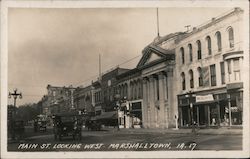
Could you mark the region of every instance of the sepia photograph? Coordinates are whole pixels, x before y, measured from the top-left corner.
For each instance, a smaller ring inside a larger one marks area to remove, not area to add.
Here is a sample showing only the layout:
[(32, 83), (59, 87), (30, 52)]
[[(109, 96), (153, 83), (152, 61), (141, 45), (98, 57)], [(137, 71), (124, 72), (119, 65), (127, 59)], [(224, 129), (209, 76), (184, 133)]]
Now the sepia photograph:
[(81, 4), (75, 1), (49, 1), (42, 3), (37, 1), (19, 2), (14, 1), (1, 4), (1, 152), (3, 158), (47, 158), (51, 152), (55, 157), (96, 158), (167, 158), (175, 156), (189, 158), (220, 157), (241, 156), (245, 157), (249, 156), (249, 10), (249, 1), (243, 1), (239, 3), (233, 1), (226, 1), (219, 3), (205, 1), (201, 3), (188, 1), (166, 1), (162, 3), (141, 3), (125, 2), (118, 4), (113, 2), (99, 3), (90, 2)]

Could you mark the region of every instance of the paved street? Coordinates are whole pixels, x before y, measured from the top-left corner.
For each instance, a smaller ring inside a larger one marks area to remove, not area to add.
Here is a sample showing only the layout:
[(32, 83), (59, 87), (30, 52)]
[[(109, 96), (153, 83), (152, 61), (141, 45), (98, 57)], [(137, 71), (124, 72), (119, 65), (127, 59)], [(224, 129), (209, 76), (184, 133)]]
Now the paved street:
[(31, 128), (26, 128), (26, 134), (24, 139), (20, 141), (13, 141), (9, 140), (8, 149), (10, 151), (104, 151), (150, 151), (155, 150), (159, 151), (164, 150), (242, 150), (242, 137), (241, 130), (217, 130), (219, 129), (211, 130), (210, 129), (206, 130), (198, 131), (196, 135), (190, 134), (191, 130), (189, 129), (171, 130), (149, 129), (122, 129), (118, 132), (116, 128), (110, 129), (105, 129), (101, 131), (90, 131), (83, 129), (82, 132), (82, 140), (74, 140), (70, 137), (66, 137), (61, 140), (63, 141), (55, 141), (52, 129), (49, 129), (45, 132), (34, 133)]

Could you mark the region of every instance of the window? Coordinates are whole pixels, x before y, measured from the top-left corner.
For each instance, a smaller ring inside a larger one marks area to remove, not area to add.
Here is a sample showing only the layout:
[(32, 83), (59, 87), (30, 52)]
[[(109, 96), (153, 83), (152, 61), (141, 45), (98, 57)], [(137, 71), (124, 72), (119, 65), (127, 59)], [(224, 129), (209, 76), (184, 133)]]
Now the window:
[(234, 70), (234, 76), (235, 80), (240, 80), (240, 68), (239, 59), (235, 59), (233, 60), (234, 68), (233, 66)]
[(133, 99), (137, 99), (137, 83), (135, 81), (134, 86), (134, 91), (133, 96), (134, 94)]
[(182, 64), (186, 63), (185, 62), (185, 59), (184, 48), (182, 47), (180, 48), (181, 56)]
[(185, 76), (184, 72), (181, 73), (182, 83), (182, 90), (185, 90), (186, 89), (185, 82)]
[(210, 36), (208, 36), (206, 37), (207, 45), (208, 55), (211, 55), (212, 54), (211, 45), (211, 40)]
[(215, 63), (214, 65), (210, 65), (210, 72), (211, 82), (211, 86), (216, 86), (216, 72)]
[(231, 28), (230, 26), (228, 30), (229, 40), (229, 44), (230, 48), (233, 48), (234, 46), (234, 34), (232, 26)]
[(191, 70), (189, 70), (190, 80), (190, 88), (194, 88), (194, 84), (193, 75), (193, 71)]
[(198, 60), (202, 58), (201, 45), (201, 43), (199, 39), (197, 42), (197, 56)]
[(216, 32), (217, 45), (217, 49), (219, 53), (222, 49), (221, 40), (221, 34), (218, 30), (218, 32)]
[(221, 75), (221, 83), (224, 84), (225, 84), (225, 71), (224, 62), (222, 62), (220, 63)]
[(199, 75), (198, 79), (199, 77), (198, 81), (199, 79), (199, 87), (203, 86), (203, 75), (201, 67), (197, 67), (199, 68), (197, 69), (198, 71), (198, 75)]
[(190, 62), (192, 62), (192, 58), (193, 60), (192, 55), (192, 44), (188, 44), (189, 54), (189, 58)]

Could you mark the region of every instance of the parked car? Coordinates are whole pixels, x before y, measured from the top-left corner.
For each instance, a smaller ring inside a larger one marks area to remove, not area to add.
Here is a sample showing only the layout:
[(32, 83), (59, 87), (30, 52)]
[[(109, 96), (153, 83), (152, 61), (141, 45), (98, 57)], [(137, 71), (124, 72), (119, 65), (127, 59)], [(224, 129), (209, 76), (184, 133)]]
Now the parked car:
[(85, 125), (88, 129), (89, 130), (95, 130), (100, 131), (101, 129), (101, 125), (102, 125), (100, 121), (98, 120), (90, 119), (92, 120), (87, 120), (85, 124)]
[(75, 139), (78, 138), (78, 140), (81, 140), (82, 136), (81, 132), (82, 130), (82, 123), (81, 116), (75, 114), (69, 113), (67, 114), (58, 114), (53, 116), (54, 124), (54, 139), (57, 140), (57, 139), (61, 140), (62, 138), (63, 137), (72, 136), (74, 140)]

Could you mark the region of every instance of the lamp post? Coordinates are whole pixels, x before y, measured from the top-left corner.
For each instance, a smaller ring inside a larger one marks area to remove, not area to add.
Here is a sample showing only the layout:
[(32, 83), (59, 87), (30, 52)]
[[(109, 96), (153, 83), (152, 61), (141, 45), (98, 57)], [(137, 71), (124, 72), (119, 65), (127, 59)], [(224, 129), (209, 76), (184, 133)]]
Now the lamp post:
[(19, 96), (20, 100), (22, 97), (22, 93), (17, 93), (17, 88), (16, 90), (15, 88), (13, 93), (9, 92), (8, 98), (11, 98), (13, 95), (14, 101), (14, 113), (10, 120), (11, 120), (11, 124), (10, 122), (11, 126), (11, 130), (12, 138), (14, 141), (15, 137), (14, 125), (13, 121), (14, 123), (13, 118), (17, 117), (16, 116), (16, 100)]
[(192, 98), (195, 97), (195, 93), (194, 95), (192, 91), (190, 91), (186, 94), (185, 98), (186, 96), (189, 100), (189, 104), (191, 113), (191, 119), (192, 129), (192, 133), (196, 134), (195, 133), (194, 121), (193, 112), (193, 102)]
[(14, 89), (14, 93), (9, 92), (9, 96), (7, 97), (11, 98), (13, 95), (14, 101), (14, 109), (16, 109), (16, 100), (18, 96), (21, 100), (22, 96), (22, 95), (21, 91), (20, 93), (17, 93), (17, 89)]
[(120, 94), (116, 94), (115, 97), (116, 103), (115, 110), (117, 110), (117, 130), (119, 131), (120, 130), (119, 125), (119, 116), (120, 102)]
[(228, 107), (229, 111), (228, 109), (229, 115), (229, 126), (231, 127), (232, 126), (232, 122), (231, 117), (232, 119), (231, 114), (231, 98), (230, 94), (227, 94), (228, 102)]

